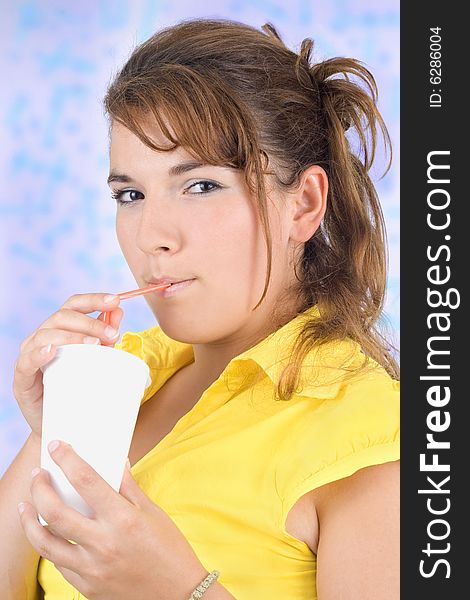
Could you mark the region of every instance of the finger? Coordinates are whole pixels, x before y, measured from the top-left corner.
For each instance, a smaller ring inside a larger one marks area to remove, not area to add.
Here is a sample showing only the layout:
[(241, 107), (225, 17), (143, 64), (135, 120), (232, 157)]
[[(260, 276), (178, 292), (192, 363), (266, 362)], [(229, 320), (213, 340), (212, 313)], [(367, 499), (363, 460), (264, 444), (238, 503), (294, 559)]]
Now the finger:
[(38, 382), (38, 373), (41, 367), (45, 366), (55, 356), (56, 348), (52, 344), (41, 347), (36, 347), (33, 351), (21, 353), (15, 364), (14, 373), (13, 389), (15, 396), (29, 392)]
[[(119, 296), (103, 293), (98, 293), (94, 294), (79, 294), (72, 296), (63, 304), (61, 308), (52, 315), (46, 319), (30, 337), (25, 339), (23, 343), (25, 346), (29, 346), (37, 331), (46, 328), (56, 327), (59, 322), (58, 328), (62, 327), (60, 324), (61, 314), (70, 312), (87, 314), (97, 311), (112, 310), (118, 307), (120, 300)], [(107, 297), (113, 298), (108, 302), (105, 301)]]
[[(37, 345), (37, 340), (42, 331), (53, 329), (60, 329), (83, 332), (87, 335), (97, 336), (101, 339), (107, 339), (105, 331), (106, 326), (92, 317), (87, 317), (85, 313), (91, 313), (95, 311), (113, 310), (117, 310), (116, 315), (117, 322), (115, 322), (114, 328), (117, 329), (123, 314), (122, 310), (118, 309), (120, 299), (118, 295), (102, 294), (85, 294), (73, 296), (66, 301), (62, 307), (42, 323), (34, 333), (23, 341), (20, 347), (21, 351), (30, 350), (33, 345)], [(106, 296), (112, 298), (110, 302), (105, 302)]]
[(123, 309), (118, 307), (118, 308), (110, 312), (110, 326), (116, 329), (119, 329), (124, 313)]
[[(25, 345), (15, 364), (15, 373), (13, 385), (13, 390), (16, 397), (24, 395), (39, 383), (38, 377), (40, 376), (39, 370), (55, 357), (57, 346), (77, 343), (100, 344), (102, 340), (111, 344), (116, 342), (119, 337), (119, 325), (123, 315), (123, 310), (119, 307), (112, 311), (112, 319), (110, 325), (114, 331), (106, 330), (107, 325), (100, 323), (95, 319), (69, 311), (68, 321), (67, 325), (79, 331), (45, 327), (36, 331), (34, 336), (27, 338), (29, 344)], [(37, 393), (36, 389), (32, 390)]]
[(25, 348), (29, 342), (32, 338), (35, 332), (33, 332), (33, 333), (26, 337), (21, 343), (19, 348), (21, 353)]
[(54, 534), (68, 540), (72, 540), (84, 547), (91, 547), (96, 540), (96, 523), (79, 512), (65, 504), (52, 486), (50, 475), (46, 470), (40, 469), (38, 473), (33, 477), (30, 489), (35, 508), (47, 523), (48, 529)]
[(38, 376), (39, 370), (54, 358), (57, 346), (66, 344), (81, 343), (100, 344), (100, 338), (80, 333), (76, 333), (63, 330), (54, 330), (50, 329), (40, 334), (38, 332), (36, 342), (29, 351), (25, 351), (20, 354), (15, 364), (15, 372), (13, 386), (14, 393), (21, 395), (26, 393), (38, 383)]
[(83, 549), (78, 545), (56, 536), (45, 527), (40, 524), (38, 520), (38, 514), (32, 505), (28, 502), (23, 502), (23, 511), (20, 515), (20, 521), (26, 536), (33, 547), (41, 556), (52, 562), (64, 566), (72, 571), (79, 572), (80, 564), (83, 558)]
[(99, 344), (102, 339), (116, 339), (119, 335), (118, 331), (110, 332), (106, 332), (106, 325), (91, 317), (86, 317), (70, 311), (70, 315), (57, 317), (54, 322), (51, 321), (48, 325), (37, 330), (32, 338), (24, 348), (20, 356), (51, 344), (56, 346), (79, 343), (92, 343)]
[(105, 322), (104, 315), (107, 314), (108, 318), (107, 324), (112, 326), (113, 328), (117, 329), (119, 328), (124, 312), (119, 306), (118, 308), (108, 311), (103, 312), (96, 318), (100, 321)]
[(144, 508), (154, 508), (155, 506), (138, 484), (133, 477), (131, 472), (126, 466), (124, 472), (119, 491), (120, 495), (127, 499), (132, 504)]
[(108, 520), (116, 511), (123, 510), (123, 500), (117, 492), (83, 459), (76, 453), (70, 445), (60, 440), (58, 446), (52, 450), (51, 445), (53, 443), (49, 444), (51, 457), (64, 473), (67, 479), (93, 511), (96, 516), (103, 519)]
[[(56, 564), (55, 563), (55, 567), (69, 583), (85, 597), (90, 599), (92, 595), (92, 591), (89, 591), (89, 587), (85, 579), (77, 573), (71, 570)], [(78, 599), (83, 596), (77, 595)], [(73, 597), (76, 598), (75, 594)]]
[[(77, 294), (72, 296), (63, 304), (63, 308), (67, 308), (84, 313), (90, 313), (96, 311), (100, 311), (113, 310), (119, 305), (120, 299), (118, 295), (114, 295), (107, 293), (91, 293), (87, 294)], [(106, 303), (105, 299), (112, 299)]]
[[(119, 325), (123, 315), (122, 309), (118, 308), (115, 309), (114, 323), (116, 324), (115, 331), (108, 333), (109, 324), (104, 323), (103, 321), (80, 313), (72, 310), (63, 308), (56, 312), (49, 320), (47, 324), (37, 330), (34, 337), (30, 342), (28, 346), (35, 345), (44, 345), (44, 341), (49, 340), (52, 331), (62, 330), (68, 332), (72, 335), (75, 333), (79, 333), (85, 336), (92, 336), (101, 339), (114, 339), (117, 337)], [(26, 351), (30, 348), (26, 346)], [(74, 343), (66, 341), (65, 343)]]
[[(102, 313), (97, 317), (99, 321), (101, 321), (114, 329), (118, 331), (120, 326), (121, 321), (124, 314), (122, 308), (118, 308), (111, 311), (106, 311)], [(117, 342), (117, 338), (111, 341), (105, 340), (101, 341), (103, 345), (112, 346)], [(107, 315), (107, 320), (105, 320), (105, 315)]]

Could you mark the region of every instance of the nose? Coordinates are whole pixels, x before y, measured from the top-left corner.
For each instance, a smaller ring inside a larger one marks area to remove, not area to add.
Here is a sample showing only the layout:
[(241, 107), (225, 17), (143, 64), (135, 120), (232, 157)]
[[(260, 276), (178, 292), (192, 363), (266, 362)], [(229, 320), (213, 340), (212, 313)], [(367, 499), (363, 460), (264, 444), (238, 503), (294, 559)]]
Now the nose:
[(136, 241), (138, 248), (143, 252), (147, 254), (152, 254), (166, 253), (171, 254), (177, 252), (180, 246), (181, 242), (177, 225), (177, 218), (168, 202), (161, 202), (147, 198), (144, 207), (140, 216), (140, 220), (137, 232)]

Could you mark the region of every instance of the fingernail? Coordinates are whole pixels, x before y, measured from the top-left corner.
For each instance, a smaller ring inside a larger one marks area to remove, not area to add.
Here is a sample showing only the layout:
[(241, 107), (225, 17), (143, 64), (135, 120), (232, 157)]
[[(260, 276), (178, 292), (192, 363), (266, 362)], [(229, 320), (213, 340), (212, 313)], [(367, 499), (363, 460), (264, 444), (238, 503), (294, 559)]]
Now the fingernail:
[(25, 508), (25, 504), (22, 502), (21, 501), (18, 505), (18, 511), (20, 515), (24, 512)]
[(46, 346), (41, 348), (40, 352), (42, 355), (46, 355), (50, 352), (52, 344), (50, 344)]
[(85, 336), (87, 337), (84, 337), (83, 342), (85, 344), (99, 344), (100, 342), (99, 338), (89, 336)]
[(127, 458), (126, 465), (127, 469), (130, 470), (131, 470), (131, 466), (130, 463), (129, 458)]
[(117, 295), (106, 295), (103, 299), (104, 303), (111, 303), (115, 301), (118, 297)]
[(105, 333), (106, 337), (110, 339), (114, 339), (118, 334), (118, 331), (115, 329), (109, 326), (107, 328), (106, 326)]
[(48, 444), (48, 448), (49, 452), (53, 452), (54, 451), (59, 447), (60, 443), (59, 441), (55, 440), (53, 441), (52, 441)]
[(39, 474), (41, 469), (37, 467), (36, 467), (32, 470), (31, 474), (31, 478), (33, 478), (37, 475)]

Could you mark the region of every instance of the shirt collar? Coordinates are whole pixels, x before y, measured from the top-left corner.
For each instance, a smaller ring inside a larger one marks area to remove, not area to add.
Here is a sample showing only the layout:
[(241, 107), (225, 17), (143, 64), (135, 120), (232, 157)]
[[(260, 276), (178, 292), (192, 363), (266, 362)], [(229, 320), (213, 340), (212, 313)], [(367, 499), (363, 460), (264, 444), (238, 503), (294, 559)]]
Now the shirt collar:
[[(329, 341), (310, 350), (305, 357), (302, 363), (296, 395), (301, 396), (320, 398), (331, 398), (336, 396), (343, 383), (347, 373), (354, 370), (364, 363), (365, 356), (361, 352), (359, 344), (347, 338), (341, 340)], [(270, 378), (276, 386), (282, 374), (289, 365), (294, 343), (306, 322), (320, 318), (319, 308), (315, 305), (297, 316), (253, 347), (233, 359), (233, 361), (250, 359), (256, 362)]]
[[(359, 344), (347, 338), (342, 340), (330, 341), (309, 351), (302, 364), (297, 395), (320, 398), (334, 398), (343, 384), (347, 372), (355, 369), (364, 363), (365, 357), (361, 351)], [(158, 325), (141, 332), (124, 332), (120, 346), (124, 349), (143, 358), (151, 370), (159, 372), (159, 376), (166, 380), (176, 371), (194, 360), (193, 348), (191, 344), (177, 341), (167, 336)], [(313, 306), (302, 313), (249, 349), (233, 358), (224, 370), (246, 361), (254, 361), (276, 385), (283, 371), (288, 367), (290, 355), (296, 338), (305, 322), (320, 316), (317, 306)]]

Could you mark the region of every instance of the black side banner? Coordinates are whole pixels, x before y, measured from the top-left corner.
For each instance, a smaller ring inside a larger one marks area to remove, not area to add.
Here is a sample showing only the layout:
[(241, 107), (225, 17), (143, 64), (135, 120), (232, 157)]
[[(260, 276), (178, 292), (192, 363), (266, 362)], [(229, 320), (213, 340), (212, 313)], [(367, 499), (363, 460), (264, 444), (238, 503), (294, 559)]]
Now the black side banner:
[(431, 1), (421, 4), (401, 3), (401, 354), (402, 376), (401, 416), (403, 433), (401, 503), (402, 525), (401, 530), (402, 600), (446, 600), (465, 596), (469, 535), (468, 498), (470, 428), (468, 418), (469, 392), (464, 388), (465, 374), (470, 372), (466, 342), (469, 330), (465, 310), (468, 293), (469, 253), (466, 242), (470, 240), (469, 191), (464, 182), (465, 174), (470, 175), (468, 143), (470, 108), (466, 94), (468, 77), (466, 40), (470, 39), (470, 31), (456, 3)]

